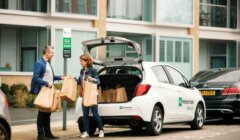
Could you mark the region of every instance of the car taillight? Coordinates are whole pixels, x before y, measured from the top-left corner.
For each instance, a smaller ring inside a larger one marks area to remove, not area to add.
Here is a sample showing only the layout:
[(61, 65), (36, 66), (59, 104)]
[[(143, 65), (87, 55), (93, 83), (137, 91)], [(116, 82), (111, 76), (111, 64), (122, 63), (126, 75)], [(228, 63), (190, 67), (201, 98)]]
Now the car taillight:
[(139, 116), (132, 116), (133, 119), (137, 120), (141, 120), (142, 118)]
[(5, 105), (8, 109), (9, 106), (8, 101), (6, 95), (4, 95)]
[(240, 88), (234, 87), (232, 88), (224, 88), (223, 93), (222, 91), (222, 95), (233, 95), (240, 94)]
[(149, 90), (151, 86), (147, 84), (140, 84), (140, 86), (139, 84), (136, 92), (136, 96), (141, 96), (146, 94)]

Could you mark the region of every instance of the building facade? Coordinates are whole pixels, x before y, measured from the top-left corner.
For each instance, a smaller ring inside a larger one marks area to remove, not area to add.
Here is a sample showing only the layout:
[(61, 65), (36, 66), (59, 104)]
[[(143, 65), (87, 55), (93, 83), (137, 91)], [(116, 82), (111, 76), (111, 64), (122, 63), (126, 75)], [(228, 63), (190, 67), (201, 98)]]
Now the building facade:
[[(82, 41), (98, 37), (109, 36), (121, 36), (138, 42), (142, 48), (145, 61), (154, 61), (167, 63), (172, 65), (182, 72), (189, 78), (199, 70), (222, 67), (239, 67), (240, 63), (239, 59), (240, 51), (240, 0), (0, 0), (0, 74), (2, 81), (8, 83), (22, 81), (20, 80), (12, 80), (12, 77), (27, 76), (31, 77), (35, 61), (42, 56), (42, 50), (45, 45), (51, 45), (55, 47), (55, 58), (52, 64), (56, 74), (63, 74), (63, 28), (71, 28), (72, 32), (72, 56), (68, 61), (68, 74), (77, 75), (80, 69), (79, 60), (79, 56), (83, 53), (82, 48)], [(126, 56), (137, 56), (130, 48), (120, 48), (109, 47), (105, 49), (99, 49), (95, 52), (97, 57)]]

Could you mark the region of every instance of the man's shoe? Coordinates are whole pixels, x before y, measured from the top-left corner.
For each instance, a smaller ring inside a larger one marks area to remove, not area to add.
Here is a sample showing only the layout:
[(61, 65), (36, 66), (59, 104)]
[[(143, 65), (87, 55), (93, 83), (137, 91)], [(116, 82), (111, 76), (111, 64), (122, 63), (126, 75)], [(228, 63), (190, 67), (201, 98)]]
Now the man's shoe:
[(88, 138), (89, 136), (90, 135), (86, 132), (84, 132), (81, 136), (81, 138)]
[(39, 134), (37, 138), (37, 140), (49, 140), (45, 135), (41, 134)]
[(104, 132), (105, 131), (101, 130), (99, 132), (99, 138), (103, 138), (104, 136)]
[(60, 138), (55, 136), (51, 133), (47, 133), (46, 136), (48, 139), (58, 139)]

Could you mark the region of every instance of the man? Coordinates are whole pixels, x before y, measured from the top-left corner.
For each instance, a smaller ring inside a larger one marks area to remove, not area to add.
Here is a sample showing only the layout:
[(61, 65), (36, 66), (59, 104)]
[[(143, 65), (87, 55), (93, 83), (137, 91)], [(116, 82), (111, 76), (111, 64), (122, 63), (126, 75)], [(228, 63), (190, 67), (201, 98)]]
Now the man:
[[(54, 48), (51, 46), (46, 46), (43, 51), (43, 57), (40, 59), (35, 63), (33, 77), (31, 83), (31, 93), (36, 94), (38, 94), (42, 87), (45, 86), (51, 88), (53, 85), (54, 80), (62, 80), (63, 78), (63, 76), (55, 76), (52, 68), (51, 63), (50, 63), (54, 55)], [(39, 140), (58, 139), (58, 137), (56, 137), (52, 134), (50, 126), (50, 117), (51, 113), (38, 111), (37, 121), (37, 125), (38, 135), (37, 139)]]

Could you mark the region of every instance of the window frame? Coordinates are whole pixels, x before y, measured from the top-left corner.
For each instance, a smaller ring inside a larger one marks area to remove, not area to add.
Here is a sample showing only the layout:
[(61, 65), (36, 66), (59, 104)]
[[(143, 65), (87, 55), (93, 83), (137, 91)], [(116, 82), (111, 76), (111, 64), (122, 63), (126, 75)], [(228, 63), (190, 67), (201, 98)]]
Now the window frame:
[[(152, 2), (151, 17), (151, 21), (148, 21), (144, 20), (144, 0), (141, 0), (142, 4), (142, 5), (141, 9), (142, 7), (141, 13), (142, 19), (140, 20), (129, 19), (119, 18), (113, 18), (112, 10), (112, 6), (110, 2), (108, 1), (110, 0), (107, 0), (107, 4), (110, 4), (108, 5), (107, 6), (107, 15), (106, 17), (108, 22), (125, 23), (141, 24), (151, 25), (153, 25), (151, 24), (155, 22), (154, 18), (155, 20), (155, 14), (156, 16), (155, 11), (156, 13), (155, 7), (155, 3), (157, 2), (153, 1)], [(112, 17), (108, 17), (108, 12), (109, 13), (108, 9), (110, 10), (110, 14), (109, 15)], [(128, 15), (128, 9), (126, 6), (126, 12)]]
[(196, 6), (195, 8), (196, 3), (195, 0), (191, 0), (193, 1), (193, 7), (192, 14), (193, 12), (192, 17), (192, 24), (186, 24), (172, 23), (164, 22), (160, 22), (159, 17), (160, 19), (159, 14), (159, 7), (160, 9), (159, 5), (161, 5), (160, 1), (156, 0), (155, 11), (155, 16), (154, 14), (155, 18), (155, 24), (160, 26), (175, 27), (180, 27), (185, 28), (190, 27), (188, 28), (193, 28), (195, 24), (195, 16)]
[(96, 11), (96, 15), (87, 15), (74, 13), (70, 13), (58, 12), (56, 8), (56, 0), (51, 0), (50, 5), (51, 6), (50, 10), (51, 10), (50, 12), (52, 17), (68, 18), (76, 19), (95, 20), (99, 19), (99, 2), (100, 1), (96, 0), (97, 4), (96, 9), (97, 7)]

